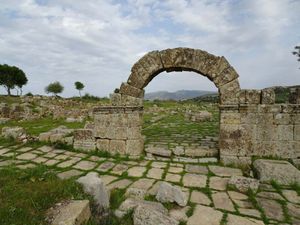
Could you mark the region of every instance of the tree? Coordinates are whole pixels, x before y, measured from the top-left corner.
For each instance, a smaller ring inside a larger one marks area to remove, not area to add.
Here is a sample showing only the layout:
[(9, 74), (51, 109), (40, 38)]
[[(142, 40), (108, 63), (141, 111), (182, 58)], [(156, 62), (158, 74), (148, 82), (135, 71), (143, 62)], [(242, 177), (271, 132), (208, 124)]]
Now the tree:
[(295, 49), (296, 51), (291, 52), (295, 55), (297, 55), (295, 56), (299, 58), (297, 59), (300, 63), (300, 46), (296, 46)]
[(27, 84), (28, 80), (25, 73), (20, 69), (19, 68), (14, 66), (10, 66), (6, 64), (2, 65), (0, 65), (0, 85), (4, 86), (9, 96), (11, 95), (11, 89), (13, 89), (17, 86), (21, 91), (22, 94), (22, 87)]
[(57, 81), (52, 83), (51, 83), (47, 86), (45, 87), (45, 91), (48, 95), (48, 93), (52, 93), (56, 96), (58, 95), (56, 94), (62, 93), (64, 89), (64, 87)]
[(79, 92), (80, 98), (81, 96), (81, 90), (83, 90), (85, 86), (84, 85), (84, 84), (78, 81), (77, 81), (74, 83), (75, 87)]

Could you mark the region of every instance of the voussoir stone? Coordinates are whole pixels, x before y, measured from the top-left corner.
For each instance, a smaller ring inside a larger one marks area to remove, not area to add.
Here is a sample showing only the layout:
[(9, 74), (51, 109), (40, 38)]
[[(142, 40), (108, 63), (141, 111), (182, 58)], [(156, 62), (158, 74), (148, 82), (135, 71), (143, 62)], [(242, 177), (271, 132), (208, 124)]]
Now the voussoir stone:
[(157, 200), (164, 203), (169, 202), (175, 202), (180, 206), (186, 206), (188, 200), (185, 193), (182, 192), (181, 189), (166, 182), (162, 182), (159, 187), (158, 190), (156, 197)]
[(85, 192), (93, 196), (93, 198), (97, 206), (100, 211), (104, 210), (104, 211), (108, 209), (110, 204), (109, 202), (110, 196), (110, 192), (106, 189), (105, 185), (97, 173), (93, 172), (89, 172), (86, 176), (81, 177), (76, 181), (84, 186), (83, 187), (83, 188)]
[(229, 179), (228, 184), (230, 186), (235, 188), (241, 192), (248, 192), (246, 191), (251, 190), (255, 193), (257, 192), (259, 185), (259, 181), (255, 179), (241, 176), (233, 176)]
[(256, 170), (258, 177), (261, 182), (270, 182), (274, 180), (280, 184), (284, 185), (288, 185), (300, 181), (300, 171), (290, 163), (286, 161), (280, 160), (273, 160), (259, 159), (255, 161), (254, 161), (253, 165), (255, 170)]

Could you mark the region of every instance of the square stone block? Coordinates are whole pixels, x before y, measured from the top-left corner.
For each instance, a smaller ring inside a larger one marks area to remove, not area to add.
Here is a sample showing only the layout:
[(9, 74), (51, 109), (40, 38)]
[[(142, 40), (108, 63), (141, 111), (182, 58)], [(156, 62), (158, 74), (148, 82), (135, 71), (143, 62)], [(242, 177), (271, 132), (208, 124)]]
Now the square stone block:
[(126, 141), (124, 140), (111, 140), (109, 145), (109, 149), (110, 153), (115, 154), (120, 153), (118, 154), (124, 155), (126, 152)]
[(96, 146), (98, 150), (110, 151), (109, 150), (109, 139), (97, 139), (96, 142)]
[(134, 140), (127, 140), (126, 143), (126, 154), (130, 155), (139, 156), (141, 155), (144, 149), (144, 140), (142, 139), (138, 139)]
[(137, 88), (126, 83), (122, 83), (121, 87), (120, 88), (120, 93), (126, 95), (127, 95), (138, 98), (142, 98), (144, 95), (144, 90), (142, 89)]

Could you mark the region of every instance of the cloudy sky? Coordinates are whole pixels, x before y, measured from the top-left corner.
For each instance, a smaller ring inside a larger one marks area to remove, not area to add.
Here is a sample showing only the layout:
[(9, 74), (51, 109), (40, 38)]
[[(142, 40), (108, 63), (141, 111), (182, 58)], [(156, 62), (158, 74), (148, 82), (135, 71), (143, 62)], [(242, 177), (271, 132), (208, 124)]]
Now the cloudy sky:
[[(275, 85), (289, 85), (300, 84), (300, 64), (291, 53), (295, 45), (300, 44), (300, 0), (139, 0), (0, 0), (0, 64), (5, 64), (15, 65), (23, 69), (29, 79), (29, 83), (24, 89), (25, 93), (30, 91), (36, 94), (44, 94), (44, 88), (48, 83), (58, 80), (65, 86), (64, 96), (71, 96), (77, 94), (73, 86), (74, 81), (80, 80), (86, 85), (85, 92), (100, 96), (106, 96), (127, 79), (132, 65), (148, 51), (179, 47), (186, 47), (202, 49), (216, 55), (224, 55), (236, 69), (240, 75), (241, 88), (262, 88)], [(204, 77), (191, 72), (181, 73), (163, 73), (156, 77), (146, 88), (147, 92), (162, 90), (174, 91), (183, 89), (204, 90), (216, 90), (213, 84)], [(2, 87), (0, 93), (5, 93)]]

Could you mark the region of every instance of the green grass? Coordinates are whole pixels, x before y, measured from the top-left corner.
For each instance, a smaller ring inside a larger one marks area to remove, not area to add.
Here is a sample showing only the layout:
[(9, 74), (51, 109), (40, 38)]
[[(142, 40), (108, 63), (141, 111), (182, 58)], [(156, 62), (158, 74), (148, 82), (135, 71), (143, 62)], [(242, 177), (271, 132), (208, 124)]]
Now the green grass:
[(33, 169), (19, 170), (14, 167), (8, 167), (0, 170), (0, 224), (3, 225), (22, 225), (26, 224), (27, 225), (46, 224), (45, 219), (45, 214), (48, 209), (56, 203), (68, 199), (86, 199), (87, 197), (82, 191), (81, 187), (72, 180), (60, 180), (51, 172), (45, 167), (40, 166)]
[(9, 121), (8, 123), (0, 125), (0, 129), (1, 129), (6, 126), (20, 126), (24, 128), (28, 134), (34, 135), (38, 135), (43, 132), (46, 132), (59, 126), (63, 125), (71, 129), (82, 128), (84, 127), (84, 122), (80, 123), (81, 122), (68, 123), (63, 119), (53, 119), (49, 117), (45, 118), (41, 118), (36, 120), (28, 121)]

